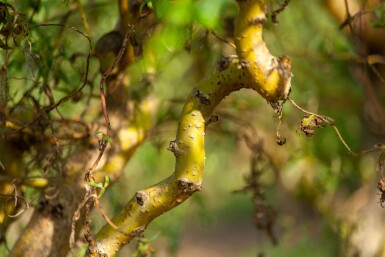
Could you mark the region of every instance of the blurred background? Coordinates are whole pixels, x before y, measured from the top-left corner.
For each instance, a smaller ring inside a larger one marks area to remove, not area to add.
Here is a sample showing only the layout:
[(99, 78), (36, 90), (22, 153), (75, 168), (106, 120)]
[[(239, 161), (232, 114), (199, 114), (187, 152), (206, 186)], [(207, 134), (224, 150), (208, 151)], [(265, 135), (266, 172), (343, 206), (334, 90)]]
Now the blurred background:
[[(381, 192), (376, 189), (379, 179), (378, 152), (356, 157), (350, 155), (331, 127), (316, 128), (314, 136), (306, 137), (299, 128), (304, 114), (288, 102), (284, 105), (281, 135), (287, 142), (281, 147), (276, 143), (277, 117), (269, 104), (254, 91), (242, 90), (226, 98), (217, 108), (218, 122), (210, 125), (206, 133), (206, 165), (203, 181), (203, 190), (176, 208), (154, 220), (145, 232), (145, 239), (133, 242), (117, 256), (139, 256), (137, 245), (155, 249), (154, 256), (208, 256), (212, 257), (249, 256), (291, 257), (298, 256), (360, 256), (364, 257), (385, 256), (385, 214), (380, 202)], [(264, 32), (266, 44), (275, 56), (288, 55), (292, 60), (293, 75), (291, 99), (307, 110), (334, 118), (341, 134), (352, 150), (357, 152), (385, 142), (385, 72), (385, 1), (343, 0), (313, 0), (309, 1), (291, 1), (277, 17), (278, 24), (268, 20)], [(175, 138), (178, 117), (185, 99), (202, 78), (209, 75), (220, 57), (235, 54), (232, 42), (233, 26), (237, 13), (236, 1), (230, 0), (164, 1), (143, 1), (142, 7), (154, 12), (156, 17), (144, 18), (144, 31), (137, 30), (135, 35), (140, 49), (135, 49), (137, 58), (126, 71), (131, 76), (127, 93), (133, 99), (141, 99), (143, 95), (154, 94), (158, 105), (148, 136), (128, 163), (121, 177), (107, 189), (101, 200), (109, 217), (118, 212), (136, 191), (161, 181), (173, 172), (174, 157), (167, 149), (168, 143)], [(26, 91), (38, 95), (42, 92), (42, 84), (55, 80), (54, 94), (56, 98), (66, 94), (82, 81), (85, 64), (84, 59), (73, 57), (87, 52), (86, 40), (72, 31), (64, 31), (61, 39), (55, 38), (58, 28), (42, 27), (29, 31), (28, 40), (18, 44), (16, 36), (15, 49), (9, 57), (8, 71), (11, 100), (9, 105), (16, 105)], [(23, 14), (30, 28), (42, 23), (65, 23), (85, 32), (91, 37), (93, 49), (104, 35), (120, 27), (118, 1), (91, 0), (77, 1), (32, 0), (28, 1), (5, 1)], [(99, 101), (96, 96), (87, 101), (87, 95), (97, 95), (102, 66), (109, 62), (92, 56), (90, 63), (88, 87), (81, 93), (83, 98), (62, 104), (59, 109), (68, 117), (77, 117), (86, 110), (83, 122), (90, 123), (99, 115)], [(12, 246), (32, 211), (28, 210), (11, 225), (6, 236), (8, 246)], [(92, 215), (92, 228), (95, 233), (105, 222), (96, 209)], [(37, 204), (38, 191), (27, 187), (24, 192), (31, 205)], [(269, 13), (283, 5), (285, 1), (271, 1)], [(89, 27), (85, 27), (79, 7), (80, 2)], [(2, 54), (0, 58), (2, 64), (6, 57)]]

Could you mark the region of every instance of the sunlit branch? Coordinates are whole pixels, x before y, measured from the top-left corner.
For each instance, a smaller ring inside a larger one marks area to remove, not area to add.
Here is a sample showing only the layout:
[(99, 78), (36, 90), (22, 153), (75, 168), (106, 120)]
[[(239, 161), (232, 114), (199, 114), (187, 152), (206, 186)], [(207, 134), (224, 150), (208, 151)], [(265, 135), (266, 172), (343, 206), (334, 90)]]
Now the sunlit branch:
[(161, 182), (146, 189), (137, 192), (118, 215), (113, 218), (112, 222), (124, 232), (119, 231), (109, 225), (104, 226), (96, 235), (95, 241), (89, 249), (91, 256), (113, 256), (136, 235), (142, 233), (153, 219), (183, 202), (195, 192), (201, 190), (202, 184), (202, 175), (205, 163), (204, 143), (206, 123), (210, 120), (213, 110), (229, 94), (243, 88), (250, 88), (260, 93), (264, 98), (270, 102), (286, 99), (290, 89), (290, 80), (292, 76), (290, 69), (290, 60), (286, 57), (277, 58), (271, 55), (262, 39), (262, 26), (266, 16), (265, 11), (265, 1), (239, 1), (240, 11), (235, 30), (237, 52), (239, 56), (224, 57), (219, 61), (215, 70), (210, 77), (202, 81), (198, 87), (191, 93), (184, 106), (179, 123), (175, 140), (171, 141), (168, 149), (175, 155), (176, 161), (174, 172), (171, 176)]

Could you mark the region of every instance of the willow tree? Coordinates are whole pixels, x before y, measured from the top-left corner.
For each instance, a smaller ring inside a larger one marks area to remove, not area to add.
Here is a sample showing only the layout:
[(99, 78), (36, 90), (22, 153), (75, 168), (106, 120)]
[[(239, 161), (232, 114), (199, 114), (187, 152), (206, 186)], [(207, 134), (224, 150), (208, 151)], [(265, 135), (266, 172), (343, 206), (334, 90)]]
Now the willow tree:
[[(0, 95), (1, 141), (1, 167), (6, 174), (1, 181), (2, 205), (1, 221), (5, 232), (16, 216), (29, 206), (24, 196), (26, 186), (42, 193), (28, 224), (11, 251), (9, 256), (64, 256), (77, 247), (76, 243), (84, 236), (88, 256), (114, 256), (134, 238), (140, 237), (154, 219), (184, 202), (194, 193), (201, 190), (205, 163), (205, 136), (209, 125), (218, 120), (214, 110), (226, 96), (242, 89), (253, 89), (271, 106), (281, 122), (283, 104), (290, 99), (292, 73), (290, 57), (284, 55), (277, 57), (271, 54), (262, 34), (269, 15), (276, 24), (277, 16), (289, 4), (287, 0), (275, 10), (268, 0), (236, 0), (239, 10), (235, 22), (234, 31), (227, 29), (230, 39), (213, 34), (230, 46), (231, 55), (220, 58), (210, 72), (204, 69), (192, 72), (199, 80), (185, 101), (179, 118), (175, 138), (167, 147), (175, 157), (175, 166), (169, 177), (134, 194), (121, 211), (110, 219), (99, 201), (110, 182), (118, 183), (125, 166), (159, 121), (155, 119), (159, 101), (149, 85), (156, 84), (157, 70), (171, 60), (176, 48), (179, 52), (197, 51), (194, 24), (198, 22), (205, 38), (210, 32), (210, 19), (200, 19), (198, 8), (206, 8), (206, 18), (210, 16), (210, 10), (203, 2), (189, 1), (128, 1), (118, 0), (119, 20), (116, 28), (96, 40), (92, 36), (92, 20), (98, 19), (87, 12), (95, 3), (83, 4), (80, 0), (70, 5), (68, 12), (59, 16), (59, 23), (48, 23), (36, 15), (45, 8), (40, 2), (30, 5), (25, 14), (20, 12), (11, 4), (1, 3), (1, 47), (4, 54)], [(334, 119), (305, 111), (292, 102), (308, 114), (302, 121), (301, 130), (311, 137), (315, 127), (331, 126), (336, 129)], [(105, 225), (95, 233), (91, 231), (90, 211), (97, 209), (105, 219)], [(16, 80), (15, 76), (18, 64), (23, 63), (28, 65), (27, 72), (33, 79)], [(66, 24), (75, 9), (79, 14), (78, 26)], [(66, 48), (76, 36), (76, 42), (71, 47), (79, 51), (66, 52)], [(286, 143), (277, 130), (276, 142), (280, 145)], [(272, 238), (271, 223), (263, 225)], [(381, 144), (371, 151), (383, 151)], [(189, 12), (191, 8), (198, 13), (195, 17)], [(201, 57), (196, 53), (196, 61), (202, 63)], [(98, 89), (94, 84), (95, 79), (100, 81)], [(34, 49), (44, 49), (39, 54)], [(54, 43), (44, 45), (45, 40)], [(99, 62), (99, 70), (94, 66)]]

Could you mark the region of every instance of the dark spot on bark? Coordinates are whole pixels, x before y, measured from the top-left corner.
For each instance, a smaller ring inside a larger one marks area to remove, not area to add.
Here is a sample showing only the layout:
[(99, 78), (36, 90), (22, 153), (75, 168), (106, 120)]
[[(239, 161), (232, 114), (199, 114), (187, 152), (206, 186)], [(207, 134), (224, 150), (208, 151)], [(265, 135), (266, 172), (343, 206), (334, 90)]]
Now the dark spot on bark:
[(285, 144), (286, 144), (286, 138), (277, 137), (276, 140), (277, 144), (281, 146)]
[(251, 25), (262, 25), (266, 20), (266, 18), (262, 18), (258, 17), (260, 18), (255, 18), (250, 20), (249, 23)]
[(223, 70), (227, 69), (232, 59), (232, 57), (224, 57), (220, 59), (217, 64), (217, 68), (219, 71), (223, 71)]
[(248, 68), (249, 66), (250, 68), (250, 62), (246, 60), (240, 60), (239, 64), (239, 68), (244, 69)]
[(136, 201), (139, 206), (143, 206), (144, 205), (145, 197), (144, 195), (138, 192), (135, 194), (135, 197)]
[(193, 182), (189, 182), (185, 179), (179, 179), (177, 183), (178, 189), (185, 193), (192, 193), (201, 190), (201, 186), (198, 184), (194, 184)]
[(209, 98), (202, 93), (199, 89), (195, 89), (194, 93), (195, 97), (197, 97), (200, 101), (202, 104), (207, 105), (211, 104), (211, 102)]

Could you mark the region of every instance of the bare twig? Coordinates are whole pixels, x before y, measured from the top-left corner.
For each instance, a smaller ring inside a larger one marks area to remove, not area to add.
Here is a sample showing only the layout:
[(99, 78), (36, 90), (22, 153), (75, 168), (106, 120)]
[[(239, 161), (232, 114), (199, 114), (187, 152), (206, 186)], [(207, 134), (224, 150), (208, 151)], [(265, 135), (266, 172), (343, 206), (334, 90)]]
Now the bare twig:
[(276, 113), (276, 114), (278, 118), (278, 122), (276, 132), (276, 140), (277, 144), (281, 146), (285, 144), (286, 142), (286, 138), (283, 138), (280, 133), (281, 125), (282, 125), (283, 113), (283, 107), (286, 102), (286, 100), (285, 100), (281, 103), (277, 103), (279, 102), (274, 103), (270, 103)]
[(76, 228), (75, 230), (76, 224), (76, 223), (80, 218), (81, 214), (81, 210), (87, 203), (92, 196), (91, 193), (92, 192), (88, 190), (85, 195), (83, 199), (78, 206), (72, 218), (71, 231), (69, 239), (69, 245), (72, 252), (75, 248), (75, 234)]
[[(135, 26), (147, 15), (143, 15), (139, 17), (134, 25), (130, 26), (126, 33), (121, 47), (118, 54), (115, 59), (113, 63), (102, 76), (100, 81), (99, 90), (101, 105), (102, 110), (105, 121), (106, 127), (106, 134), (110, 139), (112, 130), (110, 121), (107, 109), (107, 104), (105, 94), (105, 83), (108, 78), (112, 72), (119, 63), (122, 57), (124, 56), (129, 38), (135, 30)], [(87, 192), (82, 201), (79, 205), (74, 215), (72, 223), (72, 228), (70, 240), (71, 249), (74, 249), (75, 223), (79, 218), (81, 209), (87, 204), (91, 201), (95, 203), (100, 213), (110, 226), (120, 233), (122, 233), (127, 236), (137, 236), (137, 233), (126, 233), (113, 223), (111, 219), (109, 218), (100, 204), (96, 194), (96, 189), (92, 187), (87, 187)], [(103, 137), (100, 142), (99, 153), (96, 159), (91, 167), (87, 172), (85, 176), (85, 182), (94, 182), (93, 172), (94, 172), (101, 159), (104, 154), (108, 143)], [(91, 233), (92, 232), (88, 231), (86, 237), (91, 238)]]
[(274, 24), (278, 24), (279, 23), (277, 19), (277, 15), (283, 11), (284, 11), (286, 7), (287, 7), (291, 0), (285, 0), (280, 6), (278, 9), (272, 11), (271, 16), (272, 21)]
[(363, 150), (359, 152), (355, 152), (351, 149), (342, 136), (334, 120), (329, 117), (317, 114), (306, 110), (301, 107), (297, 104), (296, 104), (294, 100), (288, 98), (288, 99), (293, 105), (295, 107), (299, 110), (307, 114), (312, 115), (313, 115), (319, 118), (334, 129), (336, 134), (341, 142), (350, 154), (354, 156), (361, 156), (369, 153), (382, 151), (384, 150), (380, 147), (375, 147), (371, 149), (365, 150)]
[(211, 30), (210, 31), (211, 35), (212, 34), (220, 40), (227, 44), (233, 48), (235, 49), (236, 48), (235, 44), (231, 42), (223, 37), (217, 34), (215, 31)]
[[(99, 85), (101, 105), (107, 129), (106, 134), (109, 137), (111, 137), (111, 126), (107, 109), (107, 105), (106, 100), (104, 86), (107, 79), (118, 64), (123, 56), (124, 56), (128, 41), (130, 37), (135, 30), (136, 25), (138, 25), (143, 18), (147, 16), (147, 14), (143, 14), (143, 15), (139, 17), (136, 21), (134, 25), (130, 26), (129, 30), (125, 34), (123, 42), (118, 54), (115, 59), (113, 63), (107, 70), (103, 75), (100, 81), (100, 87)], [(99, 147), (100, 152), (93, 165), (88, 171), (86, 175), (86, 181), (93, 181), (93, 173), (104, 153), (108, 143), (103, 137)]]
[(114, 229), (120, 233), (124, 234), (124, 235), (132, 237), (136, 237), (140, 235), (140, 233), (127, 233), (122, 230), (115, 224), (113, 222), (108, 216), (101, 205), (101, 204), (97, 196), (98, 195), (94, 195), (94, 197), (95, 203), (100, 213), (110, 226), (114, 228)]

